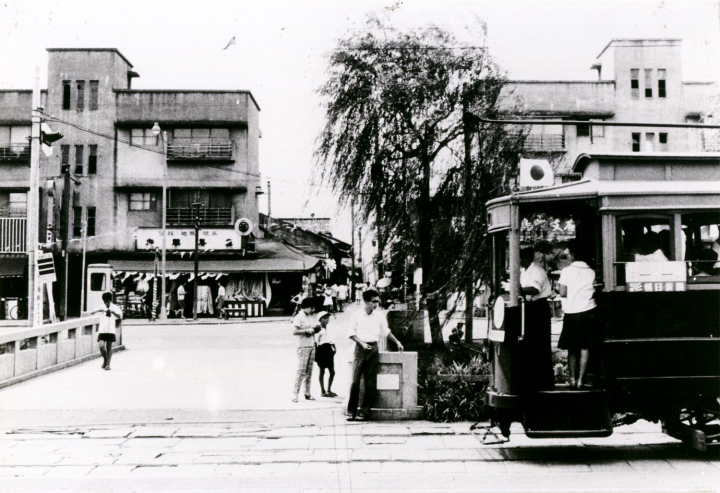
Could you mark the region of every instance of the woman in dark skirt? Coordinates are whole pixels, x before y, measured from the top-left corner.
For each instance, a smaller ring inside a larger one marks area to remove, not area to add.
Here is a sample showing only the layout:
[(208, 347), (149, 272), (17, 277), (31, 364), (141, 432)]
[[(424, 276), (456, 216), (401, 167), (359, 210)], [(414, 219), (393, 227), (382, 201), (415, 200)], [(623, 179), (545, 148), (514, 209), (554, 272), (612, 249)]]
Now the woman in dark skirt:
[(561, 298), (565, 298), (563, 328), (557, 347), (568, 351), (568, 364), (570, 376), (570, 387), (585, 388), (589, 386), (584, 381), (587, 372), (589, 357), (589, 352), (596, 334), (596, 304), (594, 298), (594, 287), (595, 271), (587, 265), (584, 253), (576, 240), (571, 240), (568, 244), (568, 250), (571, 260), (571, 264), (562, 270), (559, 280)]

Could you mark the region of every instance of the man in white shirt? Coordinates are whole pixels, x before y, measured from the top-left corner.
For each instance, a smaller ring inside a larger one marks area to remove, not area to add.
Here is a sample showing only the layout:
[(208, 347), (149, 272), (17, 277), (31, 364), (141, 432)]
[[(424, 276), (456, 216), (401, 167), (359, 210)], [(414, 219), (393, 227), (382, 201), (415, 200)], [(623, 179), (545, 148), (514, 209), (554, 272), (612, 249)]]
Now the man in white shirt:
[(216, 298), (216, 303), (218, 318), (224, 318), (224, 306), (225, 302), (226, 290), (222, 284), (218, 284), (218, 294)]
[(520, 250), (520, 261), (522, 268), (520, 276), (521, 293), (525, 299), (525, 330), (523, 340), (524, 374), (523, 383), (525, 388), (532, 390), (546, 389), (554, 387), (554, 378), (552, 364), (551, 329), (551, 314), (548, 299), (551, 293), (550, 283), (544, 270), (534, 262), (535, 253), (533, 247)]
[[(373, 289), (369, 289), (363, 292), (364, 309), (354, 313), (350, 323), (349, 337), (356, 343), (353, 365), (352, 384), (348, 404), (348, 421), (363, 421), (370, 418), (370, 408), (375, 398), (379, 363), (378, 341), (382, 338), (389, 338), (395, 342), (399, 351), (403, 352), (403, 346), (389, 330), (385, 314), (377, 310), (380, 300), (379, 293)], [(358, 406), (361, 380), (364, 376), (365, 389), (363, 401), (358, 415)]]
[(99, 347), (103, 360), (102, 369), (110, 371), (110, 362), (112, 354), (112, 343), (116, 341), (115, 329), (116, 327), (116, 322), (122, 319), (122, 312), (120, 308), (112, 302), (112, 295), (109, 291), (102, 294), (103, 304), (89, 313), (91, 314), (103, 313), (102, 314), (98, 330), (98, 337)]

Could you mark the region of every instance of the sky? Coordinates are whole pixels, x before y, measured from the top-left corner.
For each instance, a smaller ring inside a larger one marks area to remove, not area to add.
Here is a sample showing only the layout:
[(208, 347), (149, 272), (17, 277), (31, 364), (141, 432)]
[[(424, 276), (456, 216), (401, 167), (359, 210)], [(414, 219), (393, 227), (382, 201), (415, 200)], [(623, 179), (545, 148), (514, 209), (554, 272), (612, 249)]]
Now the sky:
[[(41, 81), (46, 81), (47, 48), (98, 47), (119, 49), (142, 76), (132, 83), (136, 89), (250, 89), (261, 108), (260, 168), (264, 180), (272, 183), (272, 216), (277, 217), (333, 217), (333, 234), (350, 243), (351, 231), (348, 211), (340, 211), (330, 188), (310, 183), (316, 139), (323, 126), (323, 110), (316, 89), (326, 80), (327, 56), (341, 37), (363, 31), (368, 13), (383, 14), (397, 28), (419, 28), (434, 24), (460, 33), (478, 17), (487, 23), (489, 51), (511, 79), (562, 80), (596, 80), (596, 74), (589, 66), (612, 38), (683, 38), (685, 80), (720, 80), (720, 3), (716, 0), (611, 1), (483, 0), (333, 0), (232, 0), (174, 1), (162, 0), (1, 0), (0, 13), (0, 89), (31, 89), (35, 65), (41, 66)], [(268, 195), (261, 196), (260, 209), (266, 213)], [(235, 45), (222, 50), (234, 36)]]

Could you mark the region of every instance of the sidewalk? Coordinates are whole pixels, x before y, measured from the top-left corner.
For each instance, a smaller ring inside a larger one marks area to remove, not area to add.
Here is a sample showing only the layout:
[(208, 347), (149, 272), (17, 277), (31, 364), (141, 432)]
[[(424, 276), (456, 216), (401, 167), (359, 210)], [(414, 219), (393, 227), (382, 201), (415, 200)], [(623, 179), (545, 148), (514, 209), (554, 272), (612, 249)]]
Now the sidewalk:
[[(604, 439), (559, 439), (529, 440), (515, 424), (512, 439), (507, 444), (484, 446), (470, 430), (470, 423), (443, 424), (417, 421), (388, 423), (347, 423), (337, 410), (324, 412), (325, 423), (285, 426), (283, 419), (210, 424), (202, 423), (175, 423), (143, 425), (67, 427), (0, 430), (0, 486), (4, 491), (23, 486), (49, 492), (75, 488), (105, 490), (112, 478), (113, 491), (169, 491), (192, 480), (200, 492), (215, 488), (253, 488), (289, 491), (318, 491), (328, 489), (414, 490), (430, 488), (484, 490), (526, 483), (525, 490), (562, 485), (563, 490), (590, 480), (595, 487), (616, 484), (608, 478), (625, 476), (623, 489), (650, 485), (646, 481), (663, 478), (665, 487), (696, 485), (702, 487), (720, 484), (720, 466), (710, 455), (689, 457), (687, 450), (674, 440), (660, 433), (659, 426), (643, 422), (619, 429), (614, 436)], [(692, 479), (679, 477), (693, 471)], [(540, 480), (526, 481), (531, 475)]]

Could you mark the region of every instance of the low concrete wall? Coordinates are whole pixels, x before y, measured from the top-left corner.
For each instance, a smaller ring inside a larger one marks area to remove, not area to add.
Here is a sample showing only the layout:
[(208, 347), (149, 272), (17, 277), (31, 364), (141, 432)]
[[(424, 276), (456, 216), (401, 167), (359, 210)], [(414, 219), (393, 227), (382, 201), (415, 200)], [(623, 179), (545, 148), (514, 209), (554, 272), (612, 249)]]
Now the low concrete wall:
[[(97, 335), (99, 328), (100, 316), (95, 316), (25, 329), (14, 330), (0, 335), (0, 347), (5, 354), (0, 354), (0, 388), (5, 387), (92, 359), (100, 356)], [(116, 351), (124, 349), (122, 341), (122, 325), (116, 329), (117, 343), (112, 349)]]

